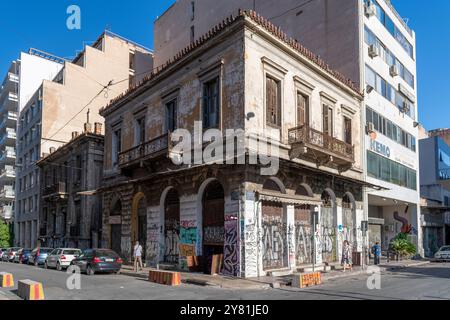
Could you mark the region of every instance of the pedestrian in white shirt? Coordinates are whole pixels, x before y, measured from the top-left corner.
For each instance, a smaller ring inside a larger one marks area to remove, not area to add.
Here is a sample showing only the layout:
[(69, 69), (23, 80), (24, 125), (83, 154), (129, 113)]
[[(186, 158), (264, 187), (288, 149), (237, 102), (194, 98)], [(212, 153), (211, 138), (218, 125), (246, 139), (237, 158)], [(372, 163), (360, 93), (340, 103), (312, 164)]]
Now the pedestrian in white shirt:
[(136, 243), (134, 247), (134, 254), (133, 252), (134, 260), (134, 271), (137, 272), (138, 266), (138, 264), (142, 272), (143, 268), (142, 257), (142, 247), (137, 240)]

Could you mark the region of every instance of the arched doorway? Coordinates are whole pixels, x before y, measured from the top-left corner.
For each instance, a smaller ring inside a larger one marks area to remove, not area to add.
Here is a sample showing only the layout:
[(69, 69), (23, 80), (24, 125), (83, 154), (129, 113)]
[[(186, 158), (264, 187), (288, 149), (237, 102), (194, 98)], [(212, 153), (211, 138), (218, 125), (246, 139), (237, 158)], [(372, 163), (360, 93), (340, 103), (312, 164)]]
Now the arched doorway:
[(144, 262), (146, 258), (147, 232), (147, 208), (145, 195), (141, 191), (134, 196), (132, 204), (131, 217), (131, 249), (130, 256), (132, 256), (132, 251), (134, 247), (136, 241), (138, 241), (142, 247), (142, 259)]
[[(262, 201), (262, 248), (263, 270), (279, 269), (287, 266), (287, 234), (286, 225), (284, 217), (284, 208), (282, 203), (271, 201)], [(273, 193), (283, 193), (282, 187), (273, 179), (269, 179), (263, 184), (263, 189)]]
[(337, 260), (336, 234), (335, 199), (334, 193), (331, 190), (327, 190), (323, 192), (321, 199), (322, 199), (322, 207), (320, 219), (321, 228), (320, 237), (320, 241), (322, 252), (322, 258), (323, 262), (328, 263), (336, 262)]
[(164, 206), (164, 253), (163, 262), (173, 264), (178, 264), (179, 260), (179, 253), (180, 231), (180, 201), (178, 193), (175, 189), (170, 189), (167, 194), (165, 199)]
[(356, 236), (355, 219), (356, 215), (355, 208), (355, 203), (354, 199), (352, 195), (346, 192), (342, 200), (342, 215), (343, 237), (342, 242), (346, 240), (352, 245), (355, 245)]
[[(310, 205), (296, 205), (294, 213), (295, 239), (295, 249), (296, 265), (309, 264), (313, 262), (313, 252), (314, 248), (313, 241), (313, 228), (312, 209)], [(311, 188), (307, 185), (300, 185), (297, 190), (295, 194), (305, 197), (314, 197)]]
[[(213, 257), (219, 255), (223, 256), (224, 250), (225, 223), (224, 204), (224, 189), (218, 180), (214, 180), (208, 184), (203, 194), (202, 201), (202, 221), (203, 235), (202, 239), (203, 249), (202, 247), (204, 262), (204, 272), (210, 274), (213, 267)], [(216, 268), (220, 271), (220, 265), (213, 268)]]
[(110, 221), (109, 219), (110, 226), (110, 246), (112, 250), (121, 255), (121, 248), (122, 228), (121, 222), (122, 208), (122, 204), (120, 200), (117, 200), (112, 208), (110, 212)]

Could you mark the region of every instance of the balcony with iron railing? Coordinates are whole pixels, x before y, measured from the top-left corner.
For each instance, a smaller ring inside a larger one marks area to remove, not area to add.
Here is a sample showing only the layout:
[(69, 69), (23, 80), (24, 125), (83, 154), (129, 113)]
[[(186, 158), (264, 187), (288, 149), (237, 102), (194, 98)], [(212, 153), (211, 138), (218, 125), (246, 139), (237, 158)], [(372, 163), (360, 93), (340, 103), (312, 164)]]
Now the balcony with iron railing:
[(130, 169), (133, 167), (138, 166), (144, 161), (149, 161), (159, 156), (168, 154), (169, 140), (169, 134), (166, 134), (146, 142), (140, 145), (124, 151), (119, 154), (119, 169)]
[(0, 130), (4, 129), (5, 128), (16, 128), (17, 122), (17, 112), (7, 111), (3, 117), (3, 119), (0, 124)]
[(58, 183), (49, 184), (44, 188), (43, 193), (43, 197), (46, 198), (53, 197), (57, 197), (63, 199), (67, 198), (68, 192), (67, 186), (66, 182), (56, 182)]
[(289, 143), (291, 146), (291, 150), (290, 155), (291, 159), (299, 158), (309, 160), (314, 162), (319, 166), (328, 166), (337, 168), (341, 172), (349, 170), (355, 162), (355, 151), (354, 146), (310, 127), (309, 125), (303, 125), (289, 130)]
[(15, 129), (10, 128), (6, 128), (0, 140), (0, 145), (16, 146), (16, 141), (17, 135)]

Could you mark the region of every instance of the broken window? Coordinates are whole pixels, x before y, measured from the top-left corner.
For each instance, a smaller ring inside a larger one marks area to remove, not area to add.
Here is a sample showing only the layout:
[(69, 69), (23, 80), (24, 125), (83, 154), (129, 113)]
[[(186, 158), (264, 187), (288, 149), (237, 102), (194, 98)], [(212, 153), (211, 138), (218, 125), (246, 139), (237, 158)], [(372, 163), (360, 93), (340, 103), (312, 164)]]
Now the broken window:
[(281, 86), (281, 82), (271, 77), (267, 76), (266, 79), (266, 111), (267, 123), (274, 126), (281, 127), (281, 97), (280, 92)]

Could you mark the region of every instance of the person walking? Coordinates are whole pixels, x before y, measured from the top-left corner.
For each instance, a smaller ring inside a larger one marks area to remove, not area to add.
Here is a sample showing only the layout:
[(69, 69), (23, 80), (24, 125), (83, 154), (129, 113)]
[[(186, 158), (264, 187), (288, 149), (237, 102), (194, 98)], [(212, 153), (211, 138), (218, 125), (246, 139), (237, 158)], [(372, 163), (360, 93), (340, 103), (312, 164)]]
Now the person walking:
[(141, 271), (143, 270), (142, 255), (142, 247), (139, 243), (139, 241), (136, 241), (134, 248), (133, 257), (134, 255), (134, 271), (137, 272), (138, 270), (138, 266), (139, 266)]
[(343, 246), (342, 258), (341, 263), (344, 269), (343, 271), (345, 272), (348, 266), (351, 272), (353, 270), (352, 267), (352, 252), (350, 244), (348, 240), (345, 240)]
[(380, 264), (381, 252), (381, 245), (380, 247), (379, 242), (376, 242), (374, 246), (373, 246), (371, 251), (374, 256), (374, 263), (375, 265), (379, 265)]

